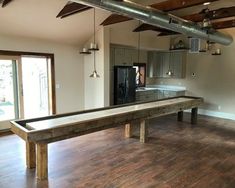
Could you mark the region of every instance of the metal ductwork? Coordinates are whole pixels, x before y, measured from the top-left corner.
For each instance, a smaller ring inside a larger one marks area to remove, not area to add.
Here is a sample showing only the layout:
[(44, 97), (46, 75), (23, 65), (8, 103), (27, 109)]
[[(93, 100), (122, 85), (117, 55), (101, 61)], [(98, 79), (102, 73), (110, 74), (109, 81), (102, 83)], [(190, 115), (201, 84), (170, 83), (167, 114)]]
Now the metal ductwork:
[(220, 44), (227, 45), (232, 44), (233, 40), (232, 36), (216, 31), (209, 33), (205, 30), (201, 28), (198, 24), (183, 19), (175, 16), (152, 8), (147, 6), (143, 6), (126, 0), (122, 1), (108, 0), (72, 0), (72, 1), (99, 8), (107, 10), (113, 12), (142, 21), (151, 25), (157, 26), (177, 32), (193, 37), (197, 37), (208, 41), (215, 42)]

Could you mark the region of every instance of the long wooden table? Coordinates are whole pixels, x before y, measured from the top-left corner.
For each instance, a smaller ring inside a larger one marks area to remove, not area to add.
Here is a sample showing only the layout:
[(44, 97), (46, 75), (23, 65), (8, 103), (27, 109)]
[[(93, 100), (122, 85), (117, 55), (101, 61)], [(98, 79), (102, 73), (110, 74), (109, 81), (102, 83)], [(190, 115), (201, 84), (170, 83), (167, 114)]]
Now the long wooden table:
[(37, 172), (37, 179), (42, 180), (48, 178), (48, 144), (54, 142), (78, 136), (83, 135), (118, 126), (125, 125), (125, 136), (129, 138), (132, 136), (133, 124), (140, 123), (140, 141), (144, 143), (147, 139), (148, 131), (148, 119), (174, 113), (178, 113), (178, 121), (183, 121), (183, 110), (192, 109), (191, 118), (191, 123), (196, 125), (197, 119), (197, 114), (198, 106), (203, 103), (203, 99), (201, 98), (182, 96), (184, 97), (179, 97), (156, 101), (141, 103), (135, 103), (127, 105), (116, 106), (96, 109), (64, 114), (32, 119), (15, 121), (11, 121), (11, 130), (17, 135), (26, 141), (26, 164), (28, 168), (36, 168)]

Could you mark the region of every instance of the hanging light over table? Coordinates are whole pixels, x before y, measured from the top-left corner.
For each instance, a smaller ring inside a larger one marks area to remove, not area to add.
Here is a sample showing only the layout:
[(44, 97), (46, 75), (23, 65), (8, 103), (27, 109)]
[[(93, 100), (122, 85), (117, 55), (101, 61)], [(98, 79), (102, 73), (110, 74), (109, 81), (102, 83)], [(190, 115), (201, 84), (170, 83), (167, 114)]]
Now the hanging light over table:
[(90, 49), (88, 50), (93, 51), (94, 51), (94, 55), (93, 53), (94, 57), (94, 70), (92, 74), (89, 76), (92, 78), (98, 78), (100, 77), (96, 70), (96, 51), (100, 50), (98, 49), (98, 45), (96, 43), (96, 38), (95, 31), (96, 33), (95, 26), (95, 7), (94, 9), (94, 42), (90, 44)]

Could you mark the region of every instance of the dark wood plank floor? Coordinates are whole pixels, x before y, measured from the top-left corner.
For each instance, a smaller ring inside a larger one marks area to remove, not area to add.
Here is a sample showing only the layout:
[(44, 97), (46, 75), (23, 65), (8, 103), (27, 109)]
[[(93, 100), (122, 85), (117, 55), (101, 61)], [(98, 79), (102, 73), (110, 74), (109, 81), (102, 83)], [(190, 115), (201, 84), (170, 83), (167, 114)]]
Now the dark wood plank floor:
[(136, 138), (126, 139), (123, 137), (124, 133), (124, 127), (103, 131), (88, 135), (55, 143), (49, 145), (49, 181), (38, 182), (35, 178), (35, 170), (27, 170), (25, 166), (25, 146), (23, 141), (15, 135), (4, 136), (0, 137), (0, 188), (32, 188), (36, 187), (70, 188), (76, 187), (93, 188), (148, 188), (179, 188), (183, 187), (190, 188), (235, 188), (235, 132), (228, 129), (220, 128), (220, 126), (229, 127), (235, 126), (235, 122), (227, 120), (218, 119), (199, 116), (198, 126), (192, 128), (189, 122), (189, 116), (187, 116), (185, 122), (176, 122), (176, 116), (170, 116), (151, 120), (150, 138), (148, 144), (140, 144)]

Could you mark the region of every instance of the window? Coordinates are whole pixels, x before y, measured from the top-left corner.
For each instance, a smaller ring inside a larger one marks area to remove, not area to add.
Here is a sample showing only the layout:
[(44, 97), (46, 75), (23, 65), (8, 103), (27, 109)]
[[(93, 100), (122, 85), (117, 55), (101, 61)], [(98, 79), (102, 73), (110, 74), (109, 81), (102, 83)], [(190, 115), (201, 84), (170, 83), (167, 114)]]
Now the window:
[(133, 66), (136, 70), (136, 86), (139, 87), (145, 87), (146, 85), (146, 64), (144, 63), (134, 63), (134, 66)]

